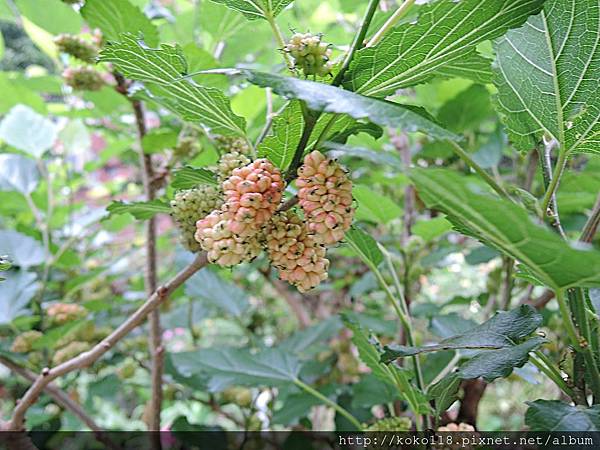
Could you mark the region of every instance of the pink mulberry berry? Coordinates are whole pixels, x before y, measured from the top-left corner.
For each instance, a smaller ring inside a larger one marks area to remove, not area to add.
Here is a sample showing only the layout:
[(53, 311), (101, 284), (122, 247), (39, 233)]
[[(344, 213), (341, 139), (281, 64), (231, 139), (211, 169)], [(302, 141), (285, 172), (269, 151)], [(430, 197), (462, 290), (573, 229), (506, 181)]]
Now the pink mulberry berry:
[(211, 263), (215, 263), (222, 266), (233, 266), (245, 261), (249, 261), (256, 257), (261, 251), (260, 238), (258, 234), (242, 237), (233, 233), (230, 229), (231, 215), (228, 211), (219, 211), (217, 210), (197, 222), (196, 227), (195, 239), (199, 242), (203, 250), (207, 251), (208, 259)]
[(223, 182), (223, 188), (225, 195), (225, 204), (222, 209), (230, 214), (229, 231), (241, 236), (250, 236), (256, 234), (271, 218), (281, 201), (284, 184), (280, 171), (272, 163), (265, 159), (259, 159), (247, 165), (234, 170), (229, 178)]
[(291, 211), (277, 213), (269, 224), (266, 236), (266, 248), (270, 259), (274, 267), (278, 269), (281, 278), (296, 286), (300, 292), (308, 291), (327, 278), (328, 274), (329, 260), (325, 258), (326, 251), (324, 246), (316, 241), (314, 236), (310, 233), (305, 224), (297, 214)]
[(323, 154), (317, 151), (313, 151), (305, 157), (303, 165), (299, 168), (297, 181), (299, 204), (303, 209), (308, 222), (309, 230), (314, 233), (318, 242), (328, 245), (333, 244), (342, 240), (346, 231), (350, 228), (354, 214), (352, 191), (352, 184), (342, 167), (334, 160), (326, 158)]

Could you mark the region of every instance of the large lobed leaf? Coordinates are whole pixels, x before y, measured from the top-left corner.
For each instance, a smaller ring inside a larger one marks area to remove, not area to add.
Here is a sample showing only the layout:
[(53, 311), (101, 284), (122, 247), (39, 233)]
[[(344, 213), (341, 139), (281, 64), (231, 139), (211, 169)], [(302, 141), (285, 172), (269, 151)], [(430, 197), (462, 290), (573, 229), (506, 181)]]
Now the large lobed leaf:
[(213, 133), (227, 135), (242, 135), (245, 124), (244, 119), (234, 114), (231, 109), (229, 99), (218, 89), (199, 86), (192, 81), (181, 77), (187, 74), (188, 68), (187, 62), (180, 47), (163, 44), (158, 48), (149, 48), (142, 45), (132, 34), (122, 34), (120, 42), (107, 44), (100, 56), (101, 61), (112, 62), (116, 69), (121, 72), (127, 77), (137, 81), (143, 82), (155, 101), (172, 110), (186, 120), (198, 123), (210, 129)]
[(250, 82), (259, 86), (272, 88), (275, 93), (290, 99), (299, 99), (305, 101), (308, 107), (315, 111), (342, 114), (347, 114), (356, 119), (366, 119), (378, 125), (400, 128), (408, 132), (420, 131), (433, 138), (440, 139), (458, 140), (458, 137), (438, 124), (422, 109), (390, 102), (357, 94), (331, 85), (311, 81), (248, 70), (243, 71)]
[(574, 248), (545, 226), (535, 223), (525, 209), (511, 202), (474, 191), (469, 180), (447, 170), (431, 170), (415, 169), (411, 174), (420, 196), (429, 208), (442, 211), (460, 232), (474, 237), (520, 262), (522, 271), (526, 276), (554, 289), (562, 289), (576, 286), (585, 287), (600, 286), (600, 251)]
[(232, 9), (242, 13), (248, 20), (273, 18), (279, 14), (286, 6), (290, 4), (294, 0), (212, 0), (213, 2), (223, 4)]
[(522, 25), (529, 16), (540, 11), (544, 0), (437, 0), (423, 7), (416, 23), (405, 23), (395, 28), (376, 46), (360, 50), (351, 66), (344, 85), (351, 90), (367, 95), (381, 97), (393, 94), (396, 90), (426, 81), (446, 66), (455, 67), (449, 71), (461, 70), (464, 76), (467, 69), (481, 68), (481, 58), (476, 52), (476, 47), (479, 43), (502, 35), (509, 29)]
[(520, 151), (530, 151), (545, 134), (553, 137), (566, 152), (579, 152), (600, 153), (600, 97), (597, 92), (600, 80), (600, 5), (597, 0), (547, 0), (540, 14), (530, 18), (523, 27), (509, 32), (495, 43), (496, 56), (494, 81), (498, 89), (497, 108), (502, 115), (512, 141)]
[(442, 340), (438, 344), (416, 347), (395, 345), (387, 346), (382, 357), (385, 361), (390, 361), (400, 357), (404, 357), (426, 352), (433, 352), (445, 350), (468, 349), (505, 349), (514, 346), (514, 343), (528, 336), (540, 326), (542, 319), (541, 315), (532, 307), (528, 305), (524, 305), (516, 309), (506, 312), (502, 311), (497, 313), (489, 320), (467, 331)]
[(525, 422), (532, 431), (542, 431), (553, 432), (557, 431), (580, 432), (595, 432), (600, 431), (600, 405), (595, 405), (589, 408), (578, 406), (572, 406), (557, 400), (537, 400), (532, 402), (528, 402), (529, 408), (526, 413), (525, 418)]
[(81, 10), (81, 14), (92, 28), (97, 28), (101, 30), (105, 39), (115, 41), (119, 40), (121, 33), (129, 32), (141, 38), (150, 46), (156, 46), (159, 42), (159, 37), (158, 30), (139, 8), (133, 5), (127, 0), (87, 0)]
[(185, 284), (185, 293), (191, 298), (195, 300), (201, 299), (211, 305), (224, 311), (234, 317), (242, 317), (250, 305), (246, 292), (235, 284), (225, 280), (214, 271), (209, 268), (204, 268), (189, 279)]

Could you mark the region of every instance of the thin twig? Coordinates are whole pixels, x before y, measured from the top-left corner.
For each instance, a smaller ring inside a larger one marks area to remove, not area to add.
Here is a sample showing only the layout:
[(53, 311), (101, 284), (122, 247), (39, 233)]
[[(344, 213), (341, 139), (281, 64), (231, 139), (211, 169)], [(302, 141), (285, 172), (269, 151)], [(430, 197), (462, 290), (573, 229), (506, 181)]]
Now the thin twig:
[(196, 257), (194, 261), (169, 281), (157, 289), (133, 314), (108, 336), (89, 350), (53, 368), (44, 368), (42, 372), (20, 400), (14, 410), (11, 419), (6, 425), (7, 431), (21, 431), (24, 427), (24, 420), (26, 412), (37, 400), (42, 391), (55, 379), (71, 372), (82, 369), (91, 365), (114, 346), (118, 342), (144, 321), (148, 315), (162, 304), (170, 294), (199, 270), (209, 264), (205, 253), (203, 252)]
[[(546, 194), (551, 193), (547, 200), (545, 196), (542, 207), (542, 215), (548, 214), (552, 227), (554, 227), (564, 240), (567, 238), (561, 223), (556, 198), (555, 191), (558, 185), (558, 179), (555, 183), (554, 181), (558, 175), (553, 174), (552, 168), (551, 153), (556, 141), (553, 140), (545, 144), (543, 149), (539, 153), (540, 161)], [(560, 164), (560, 160), (556, 165)]]
[(600, 193), (599, 193), (594, 206), (588, 219), (582, 231), (581, 235), (579, 239), (580, 242), (590, 243), (593, 241), (594, 237), (597, 232), (600, 225)]

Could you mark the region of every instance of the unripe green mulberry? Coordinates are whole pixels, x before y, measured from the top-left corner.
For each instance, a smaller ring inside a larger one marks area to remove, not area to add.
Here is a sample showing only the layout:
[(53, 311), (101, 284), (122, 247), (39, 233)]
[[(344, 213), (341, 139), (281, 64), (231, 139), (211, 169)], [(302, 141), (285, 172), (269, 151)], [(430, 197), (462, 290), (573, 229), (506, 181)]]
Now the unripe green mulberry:
[(231, 153), (236, 152), (245, 155), (249, 155), (251, 152), (251, 148), (246, 139), (238, 136), (237, 137), (227, 136), (217, 136), (215, 139), (218, 149), (223, 153)]
[(222, 397), (224, 402), (237, 404), (241, 407), (247, 407), (251, 406), (253, 398), (251, 390), (247, 388), (238, 386), (234, 386), (227, 389), (222, 392)]
[(33, 343), (42, 336), (42, 332), (35, 330), (30, 330), (19, 335), (15, 337), (11, 347), (11, 352), (23, 353), (31, 352)]
[(75, 341), (62, 348), (55, 353), (52, 358), (52, 362), (54, 366), (56, 366), (86, 351), (90, 349), (90, 344), (86, 342)]
[(63, 77), (66, 84), (76, 90), (98, 91), (106, 84), (100, 73), (92, 67), (69, 67), (63, 71)]
[(85, 62), (91, 63), (95, 61), (98, 53), (98, 50), (96, 46), (88, 42), (84, 39), (82, 37), (70, 34), (60, 34), (53, 40), (60, 52), (68, 54)]
[(230, 177), (235, 169), (248, 165), (251, 161), (248, 157), (238, 152), (231, 152), (225, 154), (220, 158), (216, 169), (218, 178), (220, 183), (222, 183)]
[(409, 431), (411, 428), (411, 422), (409, 418), (405, 417), (392, 417), (379, 420), (364, 429), (364, 431), (371, 432), (401, 431)]
[(180, 138), (177, 144), (173, 150), (174, 156), (178, 159), (183, 160), (187, 160), (191, 159), (196, 156), (200, 152), (201, 148), (198, 138), (195, 136), (185, 136)]
[(305, 76), (323, 76), (328, 75), (331, 71), (332, 66), (331, 61), (331, 50), (328, 44), (322, 42), (322, 36), (308, 33), (304, 34), (296, 33), (285, 46), (283, 51), (289, 54), (294, 60), (295, 68), (301, 69)]
[(223, 203), (221, 192), (215, 186), (207, 185), (202, 185), (197, 188), (181, 191), (177, 193), (171, 203), (171, 215), (175, 221), (180, 231), (181, 241), (184, 247), (192, 252), (197, 252), (201, 250), (201, 246), (196, 240), (194, 236), (196, 232), (196, 222), (204, 218), (214, 210), (220, 208)]

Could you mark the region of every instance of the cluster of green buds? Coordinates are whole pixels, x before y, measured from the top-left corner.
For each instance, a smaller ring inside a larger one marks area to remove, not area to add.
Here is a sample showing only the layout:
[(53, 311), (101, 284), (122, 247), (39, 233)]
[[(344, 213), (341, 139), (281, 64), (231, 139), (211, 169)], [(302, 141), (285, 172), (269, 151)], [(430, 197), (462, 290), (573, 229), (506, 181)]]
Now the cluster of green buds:
[(373, 432), (398, 431), (409, 431), (411, 428), (411, 422), (409, 418), (405, 417), (389, 417), (377, 421), (369, 426), (365, 427), (364, 431)]
[(173, 149), (173, 156), (179, 160), (188, 160), (194, 158), (201, 150), (201, 146), (198, 137), (193, 135), (189, 135), (180, 137), (176, 145)]
[(75, 90), (88, 91), (98, 91), (105, 85), (105, 81), (100, 73), (92, 67), (80, 66), (82, 67), (70, 67), (64, 70), (62, 75), (66, 84)]
[(67, 34), (60, 34), (53, 40), (60, 52), (65, 53), (87, 63), (93, 63), (98, 55), (98, 47), (92, 43), (89, 42), (82, 37), (77, 35)]
[(296, 33), (285, 46), (283, 51), (289, 54), (294, 60), (295, 68), (302, 70), (305, 76), (327, 76), (331, 71), (332, 65), (331, 60), (331, 49), (329, 44), (322, 42), (322, 37), (320, 34), (316, 35), (309, 33)]
[(238, 153), (244, 155), (248, 155), (252, 152), (250, 146), (245, 138), (237, 136), (215, 136), (215, 142), (220, 152), (225, 154), (230, 153)]

